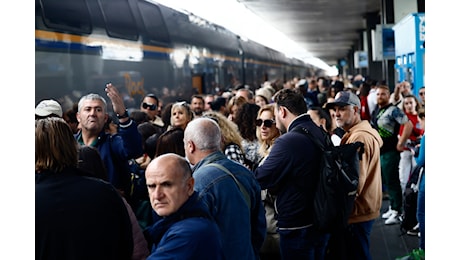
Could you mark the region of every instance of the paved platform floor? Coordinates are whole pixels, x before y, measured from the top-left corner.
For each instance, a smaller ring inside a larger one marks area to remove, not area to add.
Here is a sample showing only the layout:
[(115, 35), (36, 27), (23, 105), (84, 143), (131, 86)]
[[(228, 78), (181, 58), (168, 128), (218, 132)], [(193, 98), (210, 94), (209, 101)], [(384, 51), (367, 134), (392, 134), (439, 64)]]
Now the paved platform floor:
[[(399, 257), (409, 254), (412, 250), (418, 248), (419, 243), (418, 236), (401, 235), (400, 226), (399, 224), (389, 225), (384, 225), (384, 219), (378, 218), (374, 224), (371, 234), (371, 241), (370, 247), (373, 260), (394, 260)], [(384, 200), (382, 204), (381, 214), (387, 211), (389, 202), (388, 200)]]

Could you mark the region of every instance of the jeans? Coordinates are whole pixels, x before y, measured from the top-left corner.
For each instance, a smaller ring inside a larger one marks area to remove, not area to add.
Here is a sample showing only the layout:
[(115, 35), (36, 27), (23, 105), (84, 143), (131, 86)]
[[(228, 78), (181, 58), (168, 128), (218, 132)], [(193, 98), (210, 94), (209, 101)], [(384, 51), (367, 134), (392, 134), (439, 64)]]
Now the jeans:
[(417, 207), (417, 221), (419, 222), (420, 238), (420, 244), (419, 244), (421, 249), (425, 250), (425, 173), (423, 173), (420, 181), (418, 194)]
[(349, 259), (366, 259), (371, 260), (370, 247), (370, 234), (375, 220), (371, 220), (367, 221), (358, 223), (350, 224), (348, 229), (346, 233), (346, 240), (349, 243), (348, 252)]
[(289, 260), (299, 259), (300, 260), (320, 260), (324, 259), (326, 247), (328, 241), (330, 236), (329, 234), (321, 233), (314, 228), (316, 227), (310, 226), (309, 227), (291, 230), (282, 229), (277, 231), (280, 235), (280, 248), (282, 259)]
[(338, 230), (332, 233), (327, 248), (325, 260), (330, 260), (370, 260), (372, 259), (370, 251), (370, 234), (375, 220), (370, 220), (368, 221), (350, 224), (346, 229), (342, 230)]

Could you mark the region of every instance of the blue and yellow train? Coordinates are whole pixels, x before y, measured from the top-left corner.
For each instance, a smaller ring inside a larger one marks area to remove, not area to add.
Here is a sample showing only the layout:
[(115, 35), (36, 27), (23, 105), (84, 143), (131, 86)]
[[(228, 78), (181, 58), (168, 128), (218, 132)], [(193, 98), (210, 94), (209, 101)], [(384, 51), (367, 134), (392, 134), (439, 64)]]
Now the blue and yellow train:
[(83, 94), (91, 92), (104, 94), (104, 85), (110, 81), (117, 86), (127, 99), (138, 105), (143, 94), (153, 92), (160, 96), (166, 91), (186, 100), (194, 93), (215, 93), (216, 89), (226, 89), (237, 84), (243, 84), (255, 89), (266, 81), (280, 80), (284, 81), (295, 76), (302, 77), (319, 73), (320, 69), (293, 58), (287, 58), (284, 54), (252, 41), (243, 40), (239, 36), (224, 28), (188, 13), (181, 12), (151, 1), (141, 0), (36, 0), (35, 17), (35, 95), (36, 103), (45, 98), (52, 98), (64, 102), (75, 102)]

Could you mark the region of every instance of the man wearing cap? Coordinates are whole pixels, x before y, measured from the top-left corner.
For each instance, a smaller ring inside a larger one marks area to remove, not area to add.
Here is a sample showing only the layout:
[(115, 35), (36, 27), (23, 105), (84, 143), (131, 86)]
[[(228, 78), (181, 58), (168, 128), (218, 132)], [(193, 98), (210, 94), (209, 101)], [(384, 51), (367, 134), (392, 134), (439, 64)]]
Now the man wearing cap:
[(56, 101), (51, 99), (47, 99), (49, 100), (43, 100), (36, 106), (35, 111), (35, 119), (40, 119), (48, 117), (62, 117), (63, 114), (61, 105)]
[(349, 218), (349, 227), (341, 232), (339, 230), (331, 235), (328, 252), (336, 255), (330, 259), (338, 259), (342, 256), (346, 256), (346, 259), (371, 259), (369, 244), (371, 231), (374, 221), (379, 215), (382, 202), (382, 187), (380, 158), (380, 148), (383, 144), (383, 141), (379, 134), (370, 124), (368, 120), (361, 120), (360, 111), (360, 99), (353, 93), (349, 91), (340, 91), (336, 96), (334, 101), (326, 105), (326, 109), (334, 109), (336, 116), (335, 118), (337, 126), (343, 128), (346, 132), (341, 140), (341, 144), (360, 142), (364, 143), (364, 151), (360, 160), (359, 183), (357, 191), (357, 195), (352, 212)]

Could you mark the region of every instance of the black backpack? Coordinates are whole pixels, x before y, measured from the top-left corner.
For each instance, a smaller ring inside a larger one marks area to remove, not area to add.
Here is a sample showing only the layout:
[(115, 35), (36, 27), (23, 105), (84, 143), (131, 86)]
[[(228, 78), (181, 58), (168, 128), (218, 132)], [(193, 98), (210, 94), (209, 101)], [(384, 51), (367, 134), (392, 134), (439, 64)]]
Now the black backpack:
[(364, 149), (364, 144), (361, 142), (357, 142), (338, 146), (334, 146), (328, 134), (324, 131), (325, 146), (308, 129), (301, 127), (297, 127), (293, 130), (306, 134), (323, 152), (321, 160), (321, 172), (314, 199), (314, 223), (320, 231), (329, 233), (333, 231), (342, 230), (348, 226), (348, 220), (353, 208), (354, 203), (359, 182), (359, 162)]

